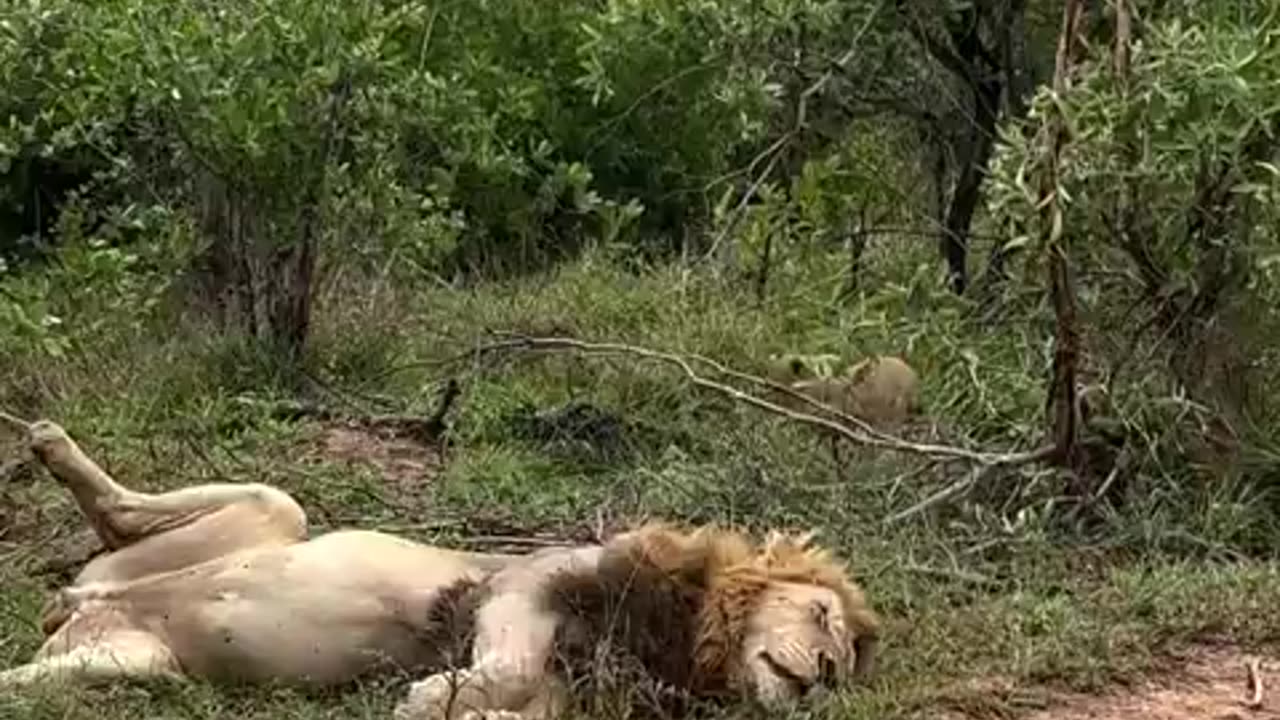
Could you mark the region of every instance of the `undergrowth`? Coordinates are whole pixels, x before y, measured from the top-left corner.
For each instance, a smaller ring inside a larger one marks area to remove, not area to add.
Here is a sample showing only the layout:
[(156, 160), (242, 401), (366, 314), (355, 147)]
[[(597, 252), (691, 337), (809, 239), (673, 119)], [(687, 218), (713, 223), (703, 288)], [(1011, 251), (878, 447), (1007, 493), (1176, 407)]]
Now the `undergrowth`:
[[(939, 288), (926, 249), (876, 253), (859, 296), (838, 302), (841, 280), (826, 257), (777, 277), (763, 302), (743, 282), (678, 265), (629, 270), (602, 251), (543, 275), (466, 288), (349, 278), (320, 294), (311, 352), (301, 369), (281, 370), (268, 357), (156, 302), (122, 316), (119, 298), (100, 307), (56, 289), (70, 280), (56, 269), (4, 281), (11, 296), (30, 297), (34, 283), (49, 291), (31, 311), (59, 319), (38, 343), (12, 334), (1, 338), (0, 406), (12, 413), (56, 419), (113, 473), (139, 488), (155, 489), (217, 479), (273, 482), (295, 494), (310, 511), (316, 531), (339, 526), (386, 528), (426, 541), (457, 545), (478, 534), (546, 534), (575, 537), (652, 516), (768, 527), (813, 528), (845, 557), (888, 623), (881, 670), (869, 688), (836, 697), (815, 711), (824, 718), (904, 718), (950, 706), (992, 716), (1016, 713), (1037, 688), (1093, 688), (1154, 666), (1164, 650), (1212, 635), (1251, 645), (1274, 643), (1280, 582), (1270, 549), (1279, 546), (1269, 485), (1276, 463), (1214, 478), (1168, 459), (1142, 464), (1124, 492), (1079, 517), (1061, 511), (1060, 484), (1050, 472), (1033, 467), (988, 478), (972, 494), (896, 525), (884, 520), (963, 474), (959, 465), (926, 466), (917, 456), (843, 447), (839, 464), (816, 432), (692, 387), (670, 367), (623, 357), (481, 349), (506, 332), (620, 342), (707, 357), (748, 372), (760, 372), (772, 353), (902, 353), (921, 371), (928, 422), (914, 431), (946, 442), (990, 449), (1027, 449), (1039, 441), (1049, 363), (1046, 309), (1032, 301), (1012, 305), (1000, 323), (983, 322), (972, 307)], [(3, 718), (387, 718), (406, 678), (390, 678), (371, 685), (320, 692), (150, 683), (0, 700)], [(429, 414), (449, 377), (463, 383), (440, 468), (406, 489), (367, 469), (307, 455), (317, 424), (275, 418), (250, 401), (303, 395), (339, 410)], [(26, 660), (38, 646), (37, 609), (56, 579), (43, 570), (82, 526), (71, 503), (42, 471), (17, 477), (0, 493), (0, 659), (7, 667)], [(528, 430), (532, 418), (575, 404), (616, 420), (602, 434), (551, 439)], [(1010, 678), (1020, 692), (983, 692), (972, 680)], [(17, 454), (18, 437), (0, 436), (6, 458)]]

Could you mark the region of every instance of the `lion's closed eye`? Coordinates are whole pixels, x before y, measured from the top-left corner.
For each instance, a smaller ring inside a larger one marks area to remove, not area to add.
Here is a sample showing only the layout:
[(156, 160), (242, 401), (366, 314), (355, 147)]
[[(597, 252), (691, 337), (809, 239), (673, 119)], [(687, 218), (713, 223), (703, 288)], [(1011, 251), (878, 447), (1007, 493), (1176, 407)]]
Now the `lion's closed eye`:
[(830, 632), (830, 609), (825, 602), (819, 600), (815, 600), (810, 603), (810, 610), (811, 616), (816, 625), (824, 632)]

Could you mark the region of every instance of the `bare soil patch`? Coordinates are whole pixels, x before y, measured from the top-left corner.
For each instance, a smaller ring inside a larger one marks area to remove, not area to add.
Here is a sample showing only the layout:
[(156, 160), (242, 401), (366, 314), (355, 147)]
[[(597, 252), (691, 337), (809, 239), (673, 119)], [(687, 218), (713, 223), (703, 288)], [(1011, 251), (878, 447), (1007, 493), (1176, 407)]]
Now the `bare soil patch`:
[(39, 495), (28, 488), (0, 487), (0, 568), (15, 569), (26, 575), (39, 577), (49, 587), (65, 583), (73, 577), (78, 568), (102, 550), (102, 545), (93, 531), (78, 524), (80, 516), (73, 511), (56, 511), (46, 508)]
[[(1247, 654), (1238, 647), (1199, 645), (1171, 660), (1166, 668), (1132, 683), (1115, 687), (1102, 694), (1050, 692), (1043, 696), (1043, 708), (1019, 717), (1024, 720), (1280, 720), (1280, 657)], [(944, 713), (943, 717), (953, 720), (974, 715), (962, 713)], [(991, 680), (992, 690), (999, 693), (1002, 683)], [(1262, 688), (1259, 694), (1256, 689), (1255, 675)]]
[[(1131, 718), (1155, 720), (1280, 720), (1280, 659), (1248, 656), (1237, 648), (1202, 648), (1190, 653), (1182, 667), (1168, 673), (1150, 677), (1130, 688), (1100, 696), (1066, 696), (1061, 699), (1062, 704), (1030, 715), (1029, 720), (1117, 720)], [(1260, 701), (1255, 707), (1250, 701), (1255, 695), (1249, 667), (1254, 663), (1262, 686)]]
[(369, 427), (349, 422), (320, 423), (318, 430), (309, 442), (309, 454), (312, 458), (339, 465), (362, 465), (373, 468), (395, 489), (407, 495), (413, 495), (440, 472), (442, 462), (438, 450), (391, 427)]

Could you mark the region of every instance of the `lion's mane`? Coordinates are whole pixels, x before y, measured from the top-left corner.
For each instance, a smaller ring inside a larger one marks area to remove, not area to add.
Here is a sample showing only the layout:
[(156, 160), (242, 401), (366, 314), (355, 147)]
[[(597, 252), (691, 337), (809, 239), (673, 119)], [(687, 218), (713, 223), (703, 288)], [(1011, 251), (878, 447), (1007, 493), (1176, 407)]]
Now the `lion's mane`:
[(810, 545), (811, 536), (770, 533), (763, 543), (756, 543), (740, 532), (714, 527), (686, 530), (662, 523), (651, 523), (607, 541), (600, 562), (589, 571), (562, 573), (550, 581), (546, 598), (562, 620), (557, 639), (557, 658), (570, 677), (591, 677), (599, 672), (602, 657), (614, 668), (627, 664), (674, 690), (703, 697), (719, 696), (738, 689), (740, 648), (752, 613), (771, 582), (807, 583), (827, 587), (841, 596), (847, 627), (856, 635), (857, 675), (869, 673), (880, 622), (844, 569), (828, 552)]

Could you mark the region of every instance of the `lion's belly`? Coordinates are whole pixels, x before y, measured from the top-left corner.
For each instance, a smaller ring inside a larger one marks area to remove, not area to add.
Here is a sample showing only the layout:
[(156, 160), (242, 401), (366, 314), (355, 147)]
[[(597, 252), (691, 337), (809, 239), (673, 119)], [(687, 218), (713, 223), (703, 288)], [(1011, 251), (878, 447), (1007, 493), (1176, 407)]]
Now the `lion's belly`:
[(384, 535), (354, 531), (328, 535), (309, 542), (230, 557), (223, 569), (174, 593), (163, 613), (149, 612), (151, 623), (169, 644), (187, 673), (205, 677), (259, 680), (272, 679), (326, 684), (345, 681), (385, 662), (406, 668), (435, 663), (438, 649), (424, 645), (419, 631), (439, 590), (478, 573), (458, 554), (413, 544)]

